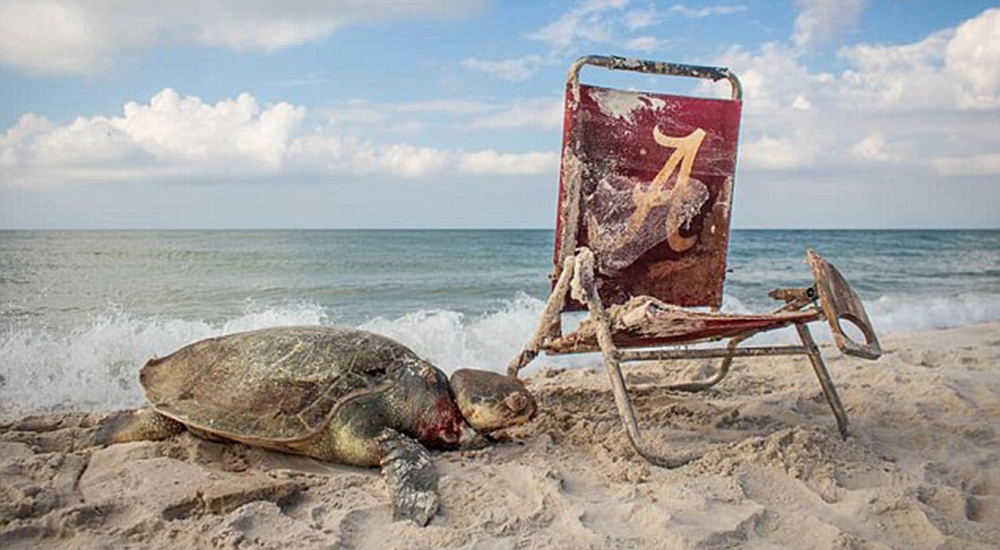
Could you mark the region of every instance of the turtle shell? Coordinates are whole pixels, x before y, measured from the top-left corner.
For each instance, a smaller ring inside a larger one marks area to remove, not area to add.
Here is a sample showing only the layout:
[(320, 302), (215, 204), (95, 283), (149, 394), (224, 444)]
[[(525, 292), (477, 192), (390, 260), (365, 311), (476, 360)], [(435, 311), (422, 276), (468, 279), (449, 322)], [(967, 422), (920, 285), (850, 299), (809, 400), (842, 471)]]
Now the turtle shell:
[(148, 401), (156, 411), (194, 428), (230, 439), (245, 441), (293, 442), (309, 438), (325, 426), (341, 401), (349, 395), (367, 391), (388, 383), (393, 372), (408, 364), (425, 364), (416, 354), (398, 342), (369, 332), (340, 328), (311, 326), (272, 328), (232, 334), (195, 342), (165, 357), (151, 360), (141, 369), (140, 381)]

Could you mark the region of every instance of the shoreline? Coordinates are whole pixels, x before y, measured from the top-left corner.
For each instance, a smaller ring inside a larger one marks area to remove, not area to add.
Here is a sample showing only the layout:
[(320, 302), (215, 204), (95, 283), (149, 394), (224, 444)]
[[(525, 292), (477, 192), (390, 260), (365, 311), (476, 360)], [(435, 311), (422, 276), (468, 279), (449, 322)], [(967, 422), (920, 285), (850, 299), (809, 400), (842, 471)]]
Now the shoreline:
[(547, 368), (543, 356), (528, 382), (542, 409), (533, 423), (511, 431), (511, 441), (480, 451), (433, 453), (441, 476), (442, 509), (426, 529), (391, 521), (384, 485), (376, 471), (345, 467), (238, 445), (207, 442), (186, 434), (162, 442), (141, 442), (75, 451), (71, 448), (103, 413), (58, 412), (0, 421), (0, 546), (7, 548), (183, 547), (188, 548), (621, 548), (644, 547), (699, 548), (997, 548), (1000, 539), (1000, 322), (926, 331), (898, 331), (880, 336), (887, 353), (874, 364), (843, 356), (828, 343), (820, 344), (851, 420), (850, 438), (842, 440), (806, 359), (778, 358), (736, 361), (729, 377), (714, 389), (696, 395), (662, 391), (661, 385), (705, 374), (710, 362), (675, 362), (670, 370), (652, 363), (625, 368), (640, 420), (650, 439), (677, 452), (698, 452), (703, 457), (675, 471), (653, 467), (635, 456), (620, 425), (603, 368)]

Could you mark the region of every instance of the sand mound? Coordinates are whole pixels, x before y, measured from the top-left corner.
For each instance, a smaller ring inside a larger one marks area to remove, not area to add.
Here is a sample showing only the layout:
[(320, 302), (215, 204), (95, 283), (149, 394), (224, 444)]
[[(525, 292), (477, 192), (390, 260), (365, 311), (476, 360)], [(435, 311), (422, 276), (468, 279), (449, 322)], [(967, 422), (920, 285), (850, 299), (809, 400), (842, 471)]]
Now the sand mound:
[(777, 359), (737, 362), (728, 380), (699, 396), (664, 391), (665, 384), (709, 372), (710, 363), (649, 364), (628, 368), (641, 423), (651, 440), (672, 452), (702, 454), (702, 458), (677, 471), (649, 466), (628, 446), (602, 369), (540, 370), (529, 381), (543, 408), (535, 422), (512, 432), (508, 442), (480, 451), (437, 454), (443, 508), (426, 528), (391, 521), (384, 485), (377, 473), (237, 445), (207, 442), (186, 434), (161, 442), (139, 442), (98, 449), (79, 448), (101, 414), (57, 413), (0, 423), (0, 547), (7, 548), (434, 548), (798, 548), (847, 549), (1000, 548), (1000, 343), (998, 323), (959, 329), (886, 337), (887, 356), (872, 364), (829, 353), (829, 365), (852, 419), (850, 439), (842, 440), (805, 359)]

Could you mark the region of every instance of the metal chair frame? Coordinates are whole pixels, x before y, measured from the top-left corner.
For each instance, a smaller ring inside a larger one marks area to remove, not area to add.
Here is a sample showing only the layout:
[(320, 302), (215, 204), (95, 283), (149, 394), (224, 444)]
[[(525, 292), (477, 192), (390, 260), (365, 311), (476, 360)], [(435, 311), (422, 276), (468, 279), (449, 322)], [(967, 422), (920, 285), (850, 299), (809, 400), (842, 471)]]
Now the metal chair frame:
[[(535, 332), (523, 349), (508, 365), (507, 374), (515, 378), (542, 350), (550, 354), (602, 352), (619, 415), (631, 443), (639, 455), (655, 465), (673, 469), (698, 457), (689, 455), (668, 456), (655, 451), (640, 431), (621, 365), (628, 362), (721, 358), (717, 371), (710, 378), (669, 386), (669, 390), (696, 392), (711, 388), (727, 376), (735, 357), (803, 355), (808, 357), (843, 438), (848, 436), (848, 416), (807, 324), (826, 318), (839, 348), (847, 354), (875, 360), (881, 353), (877, 338), (858, 297), (835, 268), (812, 250), (807, 253), (815, 284), (807, 288), (777, 289), (769, 295), (786, 303), (772, 313), (774, 317), (765, 328), (745, 330), (736, 334), (719, 335), (676, 341), (673, 345), (728, 340), (726, 347), (689, 349), (672, 347), (649, 348), (662, 342), (630, 342), (625, 345), (616, 344), (612, 324), (595, 282), (595, 254), (587, 247), (576, 247), (577, 222), (565, 213), (579, 213), (581, 192), (579, 184), (568, 186), (573, 194), (563, 198), (570, 204), (560, 206), (560, 246), (552, 277), (554, 284)], [(730, 81), (734, 100), (741, 99), (742, 89), (737, 76), (725, 68), (695, 66), (610, 57), (590, 56), (578, 59), (571, 67), (567, 82), (570, 90), (579, 89), (579, 71), (585, 65), (656, 74)], [(589, 313), (588, 322), (594, 327), (596, 342), (585, 340), (568, 345), (562, 335), (561, 314), (566, 308), (569, 298), (582, 304)], [(739, 347), (745, 340), (756, 334), (790, 325), (797, 331), (801, 345)], [(840, 325), (842, 318), (859, 327), (867, 341), (863, 344), (855, 342), (844, 333)], [(725, 318), (738, 320), (740, 316), (720, 316)]]

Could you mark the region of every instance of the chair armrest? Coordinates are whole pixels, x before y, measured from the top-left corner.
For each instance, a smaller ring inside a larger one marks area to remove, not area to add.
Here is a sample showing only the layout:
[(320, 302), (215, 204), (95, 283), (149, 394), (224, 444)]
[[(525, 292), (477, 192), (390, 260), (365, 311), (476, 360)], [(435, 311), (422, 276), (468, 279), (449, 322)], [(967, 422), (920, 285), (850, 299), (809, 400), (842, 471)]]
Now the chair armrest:
[[(821, 308), (833, 334), (837, 346), (845, 354), (873, 360), (879, 358), (882, 353), (877, 337), (860, 299), (837, 269), (817, 253), (810, 249), (806, 254), (815, 282)], [(857, 327), (865, 337), (866, 342), (862, 344), (851, 339), (842, 329), (840, 321), (847, 321)]]

